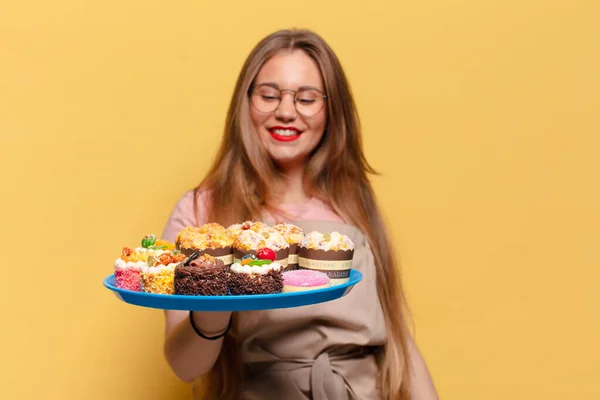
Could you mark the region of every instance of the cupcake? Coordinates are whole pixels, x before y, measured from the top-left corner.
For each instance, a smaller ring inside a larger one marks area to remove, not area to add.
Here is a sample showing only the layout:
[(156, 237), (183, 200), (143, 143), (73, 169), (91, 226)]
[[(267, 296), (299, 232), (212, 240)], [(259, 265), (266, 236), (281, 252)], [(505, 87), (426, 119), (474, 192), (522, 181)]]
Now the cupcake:
[(313, 231), (306, 235), (302, 241), (298, 249), (299, 263), (299, 269), (307, 269), (319, 271), (325, 273), (330, 279), (331, 286), (347, 283), (349, 279), (354, 252), (354, 245), (350, 238), (338, 232), (327, 233), (323, 234), (318, 232)]
[(227, 269), (233, 262), (232, 251), (233, 237), (229, 231), (219, 224), (215, 223), (211, 223), (198, 227), (185, 227), (179, 233), (176, 240), (177, 247), (184, 255), (189, 256), (199, 250), (199, 255), (208, 254), (221, 260)]
[(284, 236), (285, 239), (290, 246), (288, 260), (288, 264), (285, 270), (295, 270), (298, 266), (298, 257), (297, 252), (298, 246), (302, 241), (304, 237), (304, 231), (300, 227), (287, 223), (277, 223), (273, 228), (279, 233)]
[(146, 263), (139, 258), (137, 253), (132, 249), (128, 247), (123, 247), (121, 256), (114, 262), (114, 278), (115, 286), (119, 288), (138, 292), (141, 291), (140, 280), (141, 269)]
[(235, 262), (231, 267), (228, 280), (230, 294), (235, 295), (243, 295), (266, 294), (280, 293), (283, 289), (282, 266), (283, 265), (265, 257), (275, 258), (275, 253), (271, 251), (263, 251), (258, 253), (258, 256), (250, 254), (244, 256), (240, 262)]
[(158, 240), (155, 235), (151, 234), (143, 237), (141, 241), (141, 247), (137, 247), (133, 249), (129, 247), (123, 247), (121, 256), (114, 262), (114, 276), (115, 286), (119, 288), (135, 291), (141, 291), (141, 272), (143, 267), (147, 266), (147, 261), (149, 256), (156, 256), (174, 249), (174, 244), (168, 242), (163, 240)]
[(142, 291), (147, 293), (162, 294), (174, 294), (174, 269), (179, 263), (185, 259), (184, 255), (180, 253), (174, 253), (169, 250), (157, 256), (149, 256), (145, 265), (141, 267), (141, 273), (140, 278)]
[(283, 236), (274, 230), (259, 233), (253, 230), (249, 229), (242, 232), (233, 243), (233, 255), (234, 263), (240, 263), (244, 255), (257, 255), (257, 251), (263, 249), (270, 249), (275, 253), (275, 257), (274, 261), (280, 264), (285, 268), (288, 262), (289, 249), (289, 245)]
[(178, 295), (228, 295), (228, 279), (226, 267), (221, 259), (205, 253), (200, 256), (200, 251), (196, 251), (175, 267), (174, 274), (174, 292)]
[(247, 230), (252, 230), (259, 233), (272, 231), (273, 228), (266, 224), (262, 222), (256, 221), (244, 221), (246, 222), (231, 225), (227, 229), (230, 234), (234, 237), (234, 240), (243, 232)]
[(299, 270), (284, 271), (282, 275), (283, 281), (283, 293), (295, 292), (320, 289), (330, 287), (330, 280), (326, 273), (314, 270), (301, 269)]
[(226, 228), (221, 225), (222, 224), (214, 223), (207, 223), (198, 228), (195, 228), (199, 231), (198, 232), (203, 234), (207, 233), (216, 232), (221, 232), (226, 231)]

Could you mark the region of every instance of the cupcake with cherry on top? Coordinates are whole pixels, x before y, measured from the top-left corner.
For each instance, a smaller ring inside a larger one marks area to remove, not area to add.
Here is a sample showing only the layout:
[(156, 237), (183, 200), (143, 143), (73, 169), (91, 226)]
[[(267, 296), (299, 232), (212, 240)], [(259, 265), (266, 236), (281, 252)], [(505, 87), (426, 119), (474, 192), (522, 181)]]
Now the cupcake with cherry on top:
[(269, 249), (276, 254), (274, 261), (280, 264), (284, 268), (288, 265), (289, 245), (283, 236), (275, 230), (265, 230), (258, 232), (251, 229), (243, 230), (233, 243), (233, 263), (240, 263), (243, 257), (247, 255), (253, 255), (257, 256), (258, 249)]
[(282, 265), (275, 261), (276, 253), (272, 250), (268, 248), (261, 248), (254, 254), (250, 254), (244, 255), (240, 261), (235, 263), (231, 266), (228, 280), (230, 295), (236, 295), (270, 294), (282, 292), (283, 286), (282, 269)]

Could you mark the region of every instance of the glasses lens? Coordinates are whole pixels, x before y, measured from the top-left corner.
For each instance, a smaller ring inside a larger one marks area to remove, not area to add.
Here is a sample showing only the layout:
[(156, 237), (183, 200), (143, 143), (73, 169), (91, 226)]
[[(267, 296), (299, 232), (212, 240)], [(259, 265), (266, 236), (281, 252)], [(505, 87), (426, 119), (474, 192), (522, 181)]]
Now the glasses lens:
[(322, 93), (317, 90), (311, 89), (303, 89), (298, 91), (296, 97), (296, 106), (298, 113), (299, 113), (305, 116), (313, 116), (317, 114), (323, 108), (324, 102), (324, 98)]
[(257, 110), (264, 113), (268, 113), (274, 111), (278, 106), (280, 102), (281, 97), (281, 93), (278, 89), (268, 86), (258, 86), (253, 90), (251, 98), (252, 103)]

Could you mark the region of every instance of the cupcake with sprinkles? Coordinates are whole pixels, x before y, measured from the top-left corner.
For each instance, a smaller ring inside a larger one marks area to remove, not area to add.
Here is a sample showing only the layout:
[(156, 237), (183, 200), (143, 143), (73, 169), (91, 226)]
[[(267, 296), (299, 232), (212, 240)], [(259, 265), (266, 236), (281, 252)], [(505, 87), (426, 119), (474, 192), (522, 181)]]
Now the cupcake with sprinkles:
[(116, 287), (133, 291), (142, 291), (141, 284), (141, 273), (143, 268), (147, 266), (147, 261), (150, 256), (158, 256), (163, 253), (174, 250), (174, 244), (164, 240), (157, 239), (155, 235), (151, 234), (143, 237), (141, 241), (141, 247), (132, 248), (123, 246), (121, 256), (114, 262), (114, 279)]
[(147, 293), (162, 294), (174, 294), (174, 271), (176, 266), (186, 258), (182, 253), (167, 251), (156, 256), (149, 256), (146, 265), (142, 266), (140, 277), (142, 291)]
[(114, 263), (114, 278), (115, 286), (119, 288), (137, 292), (141, 291), (140, 279), (141, 269), (146, 263), (142, 261), (136, 252), (132, 249), (128, 247), (123, 247), (121, 255)]
[(283, 293), (287, 293), (321, 289), (330, 287), (330, 280), (326, 273), (314, 270), (300, 269), (283, 272)]
[(218, 258), (205, 254), (200, 255), (200, 251), (196, 251), (175, 267), (174, 278), (174, 288), (175, 294), (182, 295), (191, 295), (195, 296), (204, 295), (228, 295), (228, 276), (226, 268), (222, 260)]
[(206, 254), (220, 259), (227, 269), (233, 263), (232, 248), (234, 237), (228, 230), (221, 225), (216, 223), (210, 223), (199, 227), (184, 227), (179, 233), (176, 239), (176, 243), (177, 247), (184, 255), (189, 256), (198, 251), (200, 255)]
[(282, 265), (275, 261), (275, 252), (267, 248), (261, 248), (254, 254), (247, 254), (238, 262), (234, 263), (231, 267), (229, 275), (229, 290), (231, 295), (247, 295), (266, 294), (281, 293), (283, 288)]
[(299, 244), (301, 243), (304, 237), (304, 231), (299, 227), (295, 225), (288, 223), (278, 223), (273, 226), (274, 230), (281, 234), (285, 239), (289, 245), (289, 249), (288, 264), (285, 270), (295, 270), (298, 266), (298, 256), (297, 252)]
[(289, 253), (289, 245), (283, 236), (273, 229), (268, 231), (257, 232), (251, 229), (249, 229), (242, 232), (233, 243), (233, 253), (234, 263), (240, 263), (242, 259), (245, 255), (252, 255), (256, 256), (259, 249), (270, 249), (275, 253), (275, 257), (274, 261), (282, 265), (283, 269), (287, 266)]
[(306, 269), (323, 272), (329, 277), (331, 286), (348, 283), (354, 254), (354, 244), (349, 237), (338, 232), (324, 233), (313, 231), (306, 235), (302, 241), (298, 249), (299, 263), (299, 269)]

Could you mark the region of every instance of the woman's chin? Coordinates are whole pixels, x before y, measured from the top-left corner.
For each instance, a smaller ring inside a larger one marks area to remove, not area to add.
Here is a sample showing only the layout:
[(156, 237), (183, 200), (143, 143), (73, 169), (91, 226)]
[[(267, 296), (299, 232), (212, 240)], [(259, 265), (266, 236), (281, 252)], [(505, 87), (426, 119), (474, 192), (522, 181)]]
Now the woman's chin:
[(294, 168), (298, 166), (304, 166), (308, 158), (305, 155), (283, 151), (276, 152), (270, 152), (270, 156), (274, 163), (276, 165), (280, 168), (286, 170), (284, 169)]

